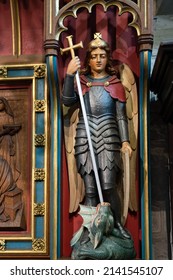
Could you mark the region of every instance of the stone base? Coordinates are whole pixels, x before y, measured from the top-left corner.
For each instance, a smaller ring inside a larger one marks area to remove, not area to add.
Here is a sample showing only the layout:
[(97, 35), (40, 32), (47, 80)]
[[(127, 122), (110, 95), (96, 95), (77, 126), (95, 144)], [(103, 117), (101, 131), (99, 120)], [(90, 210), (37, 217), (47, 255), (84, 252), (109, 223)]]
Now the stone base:
[(124, 239), (113, 236), (109, 236), (108, 239), (106, 236), (103, 240), (101, 244), (98, 248), (94, 249), (93, 245), (90, 241), (81, 245), (80, 242), (77, 242), (73, 248), (71, 259), (76, 260), (131, 260), (135, 259), (136, 255), (135, 249), (134, 248), (134, 244), (132, 239)]

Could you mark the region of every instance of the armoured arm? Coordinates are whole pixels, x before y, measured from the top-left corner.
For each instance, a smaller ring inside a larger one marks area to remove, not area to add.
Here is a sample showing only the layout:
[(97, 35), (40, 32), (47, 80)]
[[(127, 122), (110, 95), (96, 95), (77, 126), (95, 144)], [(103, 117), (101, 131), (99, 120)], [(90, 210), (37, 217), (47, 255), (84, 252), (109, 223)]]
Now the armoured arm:
[(118, 127), (119, 129), (120, 139), (122, 143), (125, 142), (129, 142), (128, 124), (126, 113), (126, 106), (125, 102), (121, 102), (117, 100), (116, 105), (116, 112)]
[(69, 107), (76, 103), (78, 101), (78, 97), (75, 91), (74, 86), (74, 75), (71, 75), (67, 74), (65, 78), (63, 89), (62, 96), (62, 100), (64, 105)]
[(76, 71), (80, 68), (80, 61), (78, 57), (74, 57), (69, 63), (67, 68), (67, 72), (64, 83), (62, 96), (62, 100), (64, 105), (69, 107), (71, 106), (79, 100), (78, 96), (76, 93), (74, 86), (74, 79)]

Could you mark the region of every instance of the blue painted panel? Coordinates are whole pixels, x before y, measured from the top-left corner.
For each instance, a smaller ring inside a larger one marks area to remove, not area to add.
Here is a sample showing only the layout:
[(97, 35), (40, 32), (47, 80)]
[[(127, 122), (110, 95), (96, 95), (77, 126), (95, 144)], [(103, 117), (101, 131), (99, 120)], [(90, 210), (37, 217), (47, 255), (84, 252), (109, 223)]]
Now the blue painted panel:
[(36, 114), (36, 134), (44, 134), (44, 124), (45, 126), (44, 119), (44, 112), (40, 112)]
[(44, 238), (44, 216), (36, 216), (35, 219), (35, 238)]
[(34, 70), (32, 69), (19, 69), (21, 70), (17, 69), (19, 70), (13, 69), (9, 69), (8, 72), (8, 77), (32, 77), (34, 73)]
[(35, 202), (38, 203), (43, 203), (44, 201), (44, 181), (36, 181), (35, 184)]
[(8, 241), (7, 239), (6, 243), (5, 248), (6, 246), (6, 250), (32, 250), (32, 241)]
[(43, 78), (39, 78), (38, 80), (37, 78), (37, 84), (36, 99), (37, 99), (41, 100), (45, 98), (44, 95), (44, 79)]
[(46, 148), (42, 147), (36, 147), (35, 163), (35, 167), (38, 168), (44, 168), (44, 149)]

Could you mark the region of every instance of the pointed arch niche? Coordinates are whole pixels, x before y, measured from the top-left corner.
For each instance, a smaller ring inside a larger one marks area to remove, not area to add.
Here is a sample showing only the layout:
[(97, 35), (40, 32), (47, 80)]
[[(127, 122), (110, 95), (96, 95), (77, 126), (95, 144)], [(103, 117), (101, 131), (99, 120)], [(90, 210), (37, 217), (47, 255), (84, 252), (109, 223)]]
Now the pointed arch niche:
[(139, 148), (137, 170), (136, 189), (138, 201), (138, 211), (129, 211), (126, 226), (132, 234), (137, 252), (137, 258), (146, 259), (152, 259), (151, 244), (150, 213), (150, 184), (149, 171), (148, 140), (148, 113), (149, 95), (148, 80), (150, 73), (150, 64), (153, 39), (152, 30), (152, 0), (138, 0), (134, 1), (126, 0), (113, 1), (97, 0), (85, 1), (81, 0), (66, 2), (65, 1), (46, 1), (46, 17), (45, 40), (44, 44), (46, 55), (49, 77), (49, 82), (51, 105), (51, 118), (52, 122), (51, 139), (51, 159), (52, 165), (51, 182), (51, 192), (52, 204), (51, 212), (52, 220), (51, 225), (52, 229), (52, 243), (50, 247), (52, 258), (69, 257), (71, 252), (70, 244), (70, 240), (80, 223), (77, 213), (73, 214), (68, 213), (69, 194), (67, 170), (63, 143), (61, 103), (60, 99), (63, 80), (70, 57), (71, 56), (65, 54), (62, 58), (58, 49), (67, 47), (67, 43), (66, 36), (73, 35), (74, 44), (83, 41), (84, 49), (79, 49), (76, 54), (82, 59), (85, 53), (85, 48), (92, 39), (95, 32), (100, 32), (104, 40), (108, 41), (110, 45), (114, 62), (116, 64), (126, 63), (134, 73), (138, 89), (139, 111)]

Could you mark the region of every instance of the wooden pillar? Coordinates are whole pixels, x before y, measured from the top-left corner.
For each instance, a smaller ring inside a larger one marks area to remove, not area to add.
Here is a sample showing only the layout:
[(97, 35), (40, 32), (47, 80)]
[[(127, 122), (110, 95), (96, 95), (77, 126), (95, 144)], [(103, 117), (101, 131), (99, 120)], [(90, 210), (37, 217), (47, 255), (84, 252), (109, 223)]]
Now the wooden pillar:
[(45, 38), (44, 45), (46, 58), (46, 62), (48, 71), (48, 81), (50, 104), (51, 129), (50, 159), (51, 157), (50, 164), (50, 259), (56, 259), (60, 258), (61, 254), (61, 215), (61, 115), (60, 98), (58, 76), (58, 66), (57, 62), (58, 50), (59, 46), (57, 41), (54, 36), (53, 23), (55, 17), (58, 11), (57, 3), (53, 0), (48, 1), (46, 0), (45, 3)]
[(151, 217), (151, 196), (150, 191), (151, 193), (150, 178), (150, 173), (149, 144), (149, 121), (150, 117), (149, 110), (149, 83), (148, 83), (150, 76), (151, 51), (147, 50), (142, 50), (140, 53), (140, 81), (139, 94), (139, 121), (140, 133), (139, 137), (140, 141), (140, 181), (141, 203), (141, 227), (142, 255), (142, 259), (147, 260), (152, 258), (152, 239), (151, 234), (152, 236)]

